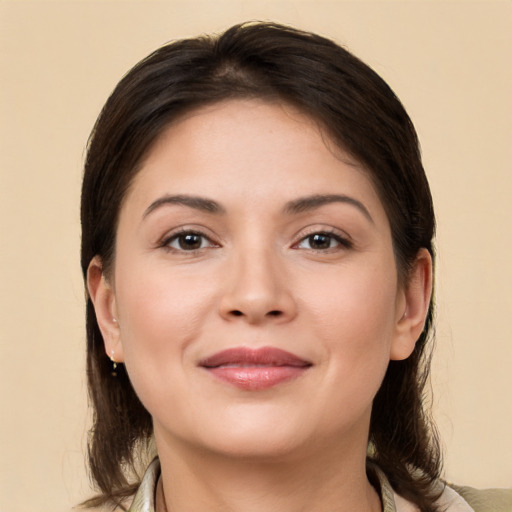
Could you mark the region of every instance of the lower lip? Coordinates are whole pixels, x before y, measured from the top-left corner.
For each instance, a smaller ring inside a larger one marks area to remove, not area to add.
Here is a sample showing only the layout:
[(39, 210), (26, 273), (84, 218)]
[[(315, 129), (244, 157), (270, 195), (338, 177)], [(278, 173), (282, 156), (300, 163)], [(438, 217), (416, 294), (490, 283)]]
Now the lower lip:
[(280, 366), (268, 366), (256, 367), (224, 367), (206, 368), (213, 376), (234, 386), (246, 390), (265, 390), (294, 379), (304, 374), (308, 367)]

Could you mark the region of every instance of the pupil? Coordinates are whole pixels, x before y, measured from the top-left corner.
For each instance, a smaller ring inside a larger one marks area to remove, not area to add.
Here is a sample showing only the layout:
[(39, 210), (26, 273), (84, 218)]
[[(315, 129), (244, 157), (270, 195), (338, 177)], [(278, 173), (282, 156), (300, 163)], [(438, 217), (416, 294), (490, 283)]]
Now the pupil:
[(180, 236), (179, 243), (180, 247), (185, 250), (196, 249), (200, 248), (201, 244), (201, 238), (199, 235), (193, 234), (188, 234), (181, 237)]
[(318, 249), (326, 249), (330, 247), (330, 236), (322, 234), (315, 234), (310, 237), (310, 243), (311, 247)]

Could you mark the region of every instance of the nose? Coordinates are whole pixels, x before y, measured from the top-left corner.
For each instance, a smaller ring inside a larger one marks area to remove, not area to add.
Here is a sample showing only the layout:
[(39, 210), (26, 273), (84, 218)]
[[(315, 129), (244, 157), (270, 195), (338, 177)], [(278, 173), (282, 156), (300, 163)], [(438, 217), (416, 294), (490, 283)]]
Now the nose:
[(224, 292), (220, 302), (220, 313), (223, 318), (231, 321), (237, 319), (252, 324), (256, 324), (268, 322), (279, 323), (288, 322), (296, 316), (297, 306), (292, 294), (290, 281), (286, 277), (283, 266), (279, 261), (279, 257), (263, 251), (248, 251), (248, 254), (235, 256), (230, 264), (226, 278)]

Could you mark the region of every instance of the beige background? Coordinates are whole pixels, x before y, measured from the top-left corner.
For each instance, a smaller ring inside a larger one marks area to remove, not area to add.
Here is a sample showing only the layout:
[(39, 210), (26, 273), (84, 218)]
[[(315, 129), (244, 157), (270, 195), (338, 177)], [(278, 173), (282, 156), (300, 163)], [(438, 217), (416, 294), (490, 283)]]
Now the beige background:
[(437, 288), (438, 318), (438, 349), (434, 371), (435, 410), (446, 449), (446, 477), (473, 486), (512, 486), (512, 97), (512, 1), (307, 1), (88, 1), (29, 2), (0, 0), (0, 352), (0, 512), (64, 511), (88, 494), (88, 483), (83, 463), (87, 421), (84, 375), (83, 293), (79, 265), (79, 189), (84, 148), (89, 131), (107, 95), (124, 72), (147, 53), (170, 39), (223, 29), (245, 19), (272, 19), (323, 33), (348, 46), (386, 78), (408, 108), (419, 132), (437, 209), (439, 260)]

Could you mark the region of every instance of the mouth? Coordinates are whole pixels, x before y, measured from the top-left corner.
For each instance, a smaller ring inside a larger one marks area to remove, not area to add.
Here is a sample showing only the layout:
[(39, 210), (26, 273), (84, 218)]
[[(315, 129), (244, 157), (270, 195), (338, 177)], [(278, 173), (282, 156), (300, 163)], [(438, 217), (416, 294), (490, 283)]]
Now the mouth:
[(271, 347), (265, 347), (254, 349), (246, 347), (238, 347), (219, 352), (199, 362), (199, 366), (203, 368), (216, 378), (241, 389), (254, 391), (267, 389), (299, 377), (305, 373), (312, 365), (312, 363), (284, 350)]

